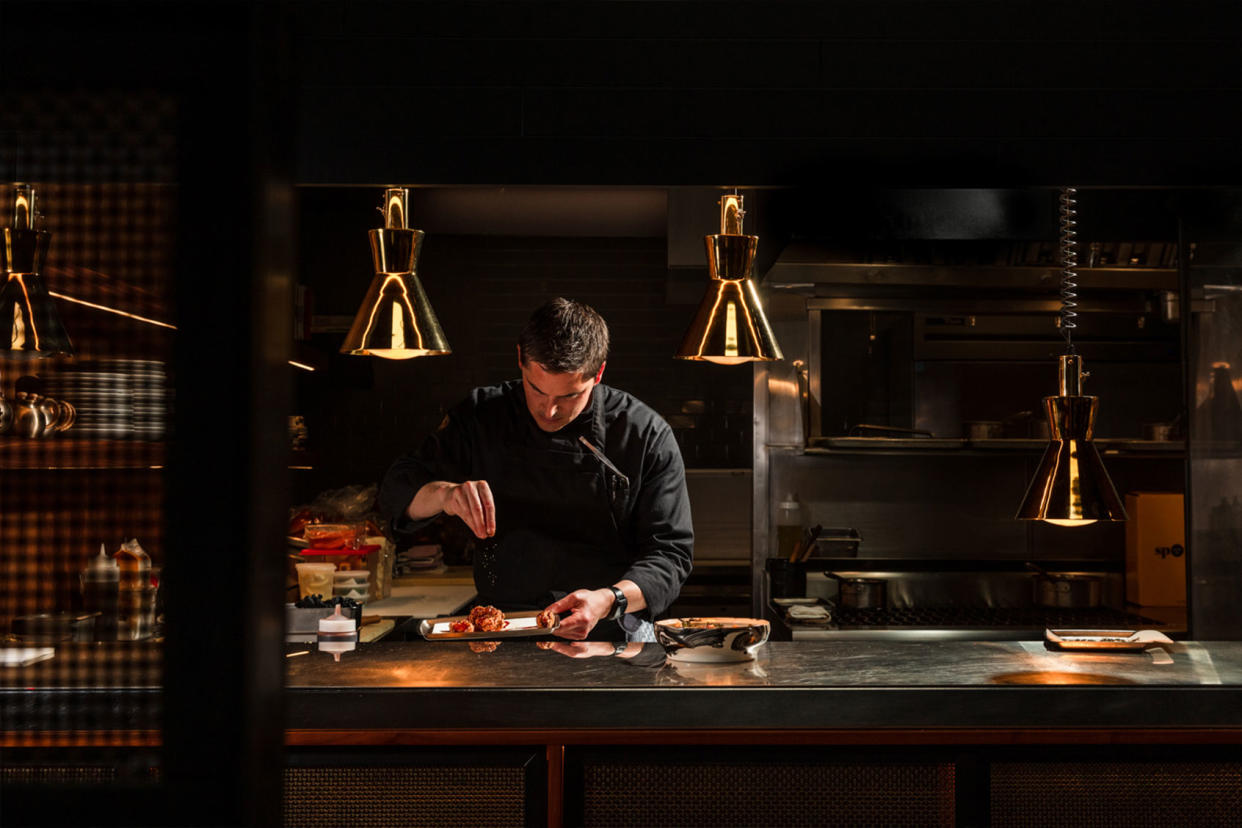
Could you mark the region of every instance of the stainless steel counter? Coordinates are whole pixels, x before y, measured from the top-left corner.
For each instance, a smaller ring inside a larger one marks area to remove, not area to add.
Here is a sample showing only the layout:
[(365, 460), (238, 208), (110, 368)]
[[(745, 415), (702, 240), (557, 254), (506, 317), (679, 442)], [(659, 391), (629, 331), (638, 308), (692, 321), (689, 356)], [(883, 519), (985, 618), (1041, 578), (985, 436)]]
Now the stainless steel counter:
[(291, 728), (694, 728), (1023, 727), (1201, 727), (1242, 728), (1242, 642), (1169, 644), (1159, 653), (1076, 654), (1047, 651), (1042, 642), (768, 642), (754, 662), (728, 665), (666, 663), (658, 650), (649, 649), (633, 661), (613, 657), (571, 658), (513, 639), (490, 653), (474, 653), (463, 643), (377, 642), (334, 662), (330, 656), (315, 652), (289, 660), (287, 697)]

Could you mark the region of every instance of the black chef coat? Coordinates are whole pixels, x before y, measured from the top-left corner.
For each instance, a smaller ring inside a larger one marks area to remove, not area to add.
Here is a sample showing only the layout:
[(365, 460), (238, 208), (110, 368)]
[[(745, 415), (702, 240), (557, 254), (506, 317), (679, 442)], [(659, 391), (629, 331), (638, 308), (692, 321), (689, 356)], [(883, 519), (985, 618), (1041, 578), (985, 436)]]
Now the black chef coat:
[[(666, 610), (679, 593), (692, 567), (693, 532), (682, 457), (669, 426), (657, 413), (631, 395), (599, 383), (592, 389), (590, 402), (577, 418), (558, 432), (543, 432), (529, 414), (520, 380), (474, 390), (466, 401), (453, 409), (420, 449), (400, 457), (389, 469), (379, 490), (380, 509), (390, 518), (397, 542), (426, 522), (411, 520), (405, 511), (419, 489), (431, 481), (486, 480), (496, 504), (496, 537), (480, 542), (474, 561), (474, 578), (480, 601), (511, 611), (541, 608), (577, 588), (597, 589), (627, 578), (639, 586), (648, 606), (638, 617), (651, 618)], [(628, 481), (614, 474), (578, 440), (583, 435), (617, 467)], [(619, 638), (615, 626), (601, 623), (592, 638)]]

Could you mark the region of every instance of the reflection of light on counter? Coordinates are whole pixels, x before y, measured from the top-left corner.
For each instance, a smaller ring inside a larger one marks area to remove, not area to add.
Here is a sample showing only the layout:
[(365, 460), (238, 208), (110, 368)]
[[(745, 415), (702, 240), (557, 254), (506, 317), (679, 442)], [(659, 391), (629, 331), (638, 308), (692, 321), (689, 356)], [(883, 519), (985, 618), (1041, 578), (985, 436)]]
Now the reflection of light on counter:
[(1027, 671), (995, 675), (991, 679), (992, 684), (1017, 685), (1129, 685), (1137, 683), (1131, 680), (1110, 675), (1061, 671)]
[(393, 685), (411, 687), (436, 687), (461, 686), (467, 683), (464, 676), (458, 675), (455, 670), (441, 668), (437, 674), (429, 674), (426, 664), (416, 665), (400, 665), (392, 668), (391, 674)]

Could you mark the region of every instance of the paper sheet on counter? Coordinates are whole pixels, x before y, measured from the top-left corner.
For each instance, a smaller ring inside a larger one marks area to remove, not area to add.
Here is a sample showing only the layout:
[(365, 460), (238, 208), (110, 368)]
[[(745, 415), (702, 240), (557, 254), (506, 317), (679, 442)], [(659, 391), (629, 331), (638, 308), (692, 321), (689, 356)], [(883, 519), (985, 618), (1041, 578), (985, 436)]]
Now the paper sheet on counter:
[(403, 617), (432, 618), (442, 615), (451, 615), (474, 598), (476, 591), (472, 585), (419, 585), (415, 586), (394, 586), (390, 598), (367, 603), (363, 607), (363, 616), (378, 615), (388, 617)]

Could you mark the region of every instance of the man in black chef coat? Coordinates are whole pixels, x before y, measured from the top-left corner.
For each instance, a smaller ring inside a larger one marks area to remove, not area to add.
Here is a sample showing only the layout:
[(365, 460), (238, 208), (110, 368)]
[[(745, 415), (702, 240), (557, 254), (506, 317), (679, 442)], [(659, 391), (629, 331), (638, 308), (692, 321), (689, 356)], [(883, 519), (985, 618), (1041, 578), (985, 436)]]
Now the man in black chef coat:
[(610, 340), (606, 323), (592, 307), (558, 297), (536, 310), (518, 338), (520, 380), (476, 389), (450, 413), (419, 450), (404, 455), (389, 468), (379, 492), (380, 505), (399, 539), (440, 513), (459, 517), (481, 540), (474, 560), (474, 578), (480, 601), (510, 611), (549, 609), (563, 616), (557, 635), (576, 640), (653, 640), (650, 620), (673, 603), (692, 568), (693, 533), (682, 458), (669, 426), (657, 413), (630, 395), (601, 383)]

